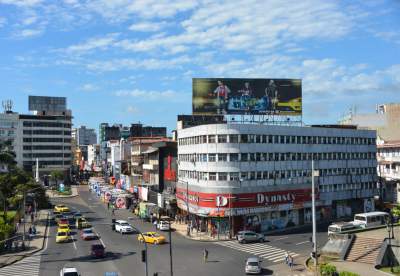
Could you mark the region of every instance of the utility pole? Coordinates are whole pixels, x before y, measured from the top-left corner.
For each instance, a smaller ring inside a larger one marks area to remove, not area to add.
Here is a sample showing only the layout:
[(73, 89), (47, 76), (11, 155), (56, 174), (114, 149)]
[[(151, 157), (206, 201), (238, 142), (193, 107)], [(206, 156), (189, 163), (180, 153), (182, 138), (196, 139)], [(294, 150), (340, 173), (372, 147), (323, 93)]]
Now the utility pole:
[(312, 160), (312, 185), (312, 233), (313, 249), (313, 253), (315, 257), (314, 261), (315, 271), (316, 273), (317, 271), (318, 261), (317, 248), (316, 229), (316, 216), (315, 197), (315, 183), (314, 178), (316, 174), (314, 171), (314, 160)]
[[(187, 213), (187, 218), (188, 228), (189, 226), (189, 190), (188, 188), (189, 184), (187, 180), (186, 182), (186, 197)], [(191, 230), (187, 231), (189, 237), (190, 235), (190, 231)]]
[(25, 225), (26, 221), (25, 211), (26, 199), (26, 193), (24, 190), (23, 195), (23, 204), (22, 208), (23, 214), (23, 245), (25, 248), (25, 237), (26, 229)]
[(171, 222), (169, 219), (169, 245), (170, 261), (170, 275), (173, 276), (173, 267), (172, 250), (172, 237), (171, 230), (172, 232), (171, 226)]

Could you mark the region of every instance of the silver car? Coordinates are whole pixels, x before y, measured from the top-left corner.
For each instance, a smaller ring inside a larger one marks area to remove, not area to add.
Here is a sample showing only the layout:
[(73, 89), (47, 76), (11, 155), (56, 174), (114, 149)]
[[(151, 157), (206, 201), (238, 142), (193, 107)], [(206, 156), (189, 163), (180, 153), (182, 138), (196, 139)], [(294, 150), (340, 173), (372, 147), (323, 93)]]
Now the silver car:
[(239, 231), (237, 235), (237, 239), (239, 243), (258, 242), (264, 242), (265, 240), (265, 236), (262, 234), (257, 233), (253, 231)]
[(245, 267), (245, 273), (248, 274), (259, 274), (262, 272), (261, 261), (258, 257), (251, 257), (247, 259)]

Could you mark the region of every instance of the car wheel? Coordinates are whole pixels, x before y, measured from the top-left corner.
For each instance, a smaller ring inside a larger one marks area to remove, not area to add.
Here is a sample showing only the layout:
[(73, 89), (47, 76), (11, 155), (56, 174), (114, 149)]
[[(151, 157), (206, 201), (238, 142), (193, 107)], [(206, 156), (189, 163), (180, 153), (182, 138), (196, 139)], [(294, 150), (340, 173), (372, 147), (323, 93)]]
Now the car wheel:
[(242, 241), (243, 244), (246, 244), (247, 242), (244, 238)]
[(263, 243), (264, 242), (264, 238), (260, 238), (259, 241), (261, 243)]
[(154, 242), (155, 246), (156, 245), (159, 243), (156, 239)]

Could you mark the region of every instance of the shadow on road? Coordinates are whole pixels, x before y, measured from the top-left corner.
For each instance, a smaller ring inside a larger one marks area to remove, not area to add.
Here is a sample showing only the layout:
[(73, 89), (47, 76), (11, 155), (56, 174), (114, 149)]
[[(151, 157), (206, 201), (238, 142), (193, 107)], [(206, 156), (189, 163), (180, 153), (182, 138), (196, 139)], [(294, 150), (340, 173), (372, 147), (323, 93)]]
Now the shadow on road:
[(263, 268), (261, 272), (261, 275), (273, 275), (273, 271), (269, 269), (265, 268)]
[(103, 258), (96, 258), (90, 255), (80, 256), (72, 258), (66, 259), (42, 260), (43, 263), (60, 262), (95, 262), (93, 263), (114, 260), (120, 259), (127, 256), (131, 256), (136, 254), (136, 252), (132, 252), (122, 253), (107, 251), (105, 257)]

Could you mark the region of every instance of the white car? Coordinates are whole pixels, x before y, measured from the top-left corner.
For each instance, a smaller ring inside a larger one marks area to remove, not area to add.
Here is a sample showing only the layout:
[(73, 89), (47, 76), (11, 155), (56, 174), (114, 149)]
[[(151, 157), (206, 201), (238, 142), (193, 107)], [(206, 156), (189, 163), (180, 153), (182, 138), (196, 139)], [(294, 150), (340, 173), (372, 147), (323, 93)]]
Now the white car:
[(161, 221), (157, 224), (157, 228), (162, 231), (168, 231), (170, 230), (170, 226), (169, 222), (165, 221)]
[(122, 220), (116, 220), (115, 223), (115, 231), (122, 233), (120, 234), (129, 233), (133, 233), (134, 231), (133, 227), (126, 221)]
[(251, 257), (247, 259), (245, 267), (245, 273), (248, 274), (259, 274), (262, 272), (261, 261), (258, 257)]
[(77, 269), (72, 267), (65, 267), (60, 270), (60, 276), (80, 276), (80, 274), (79, 274)]

